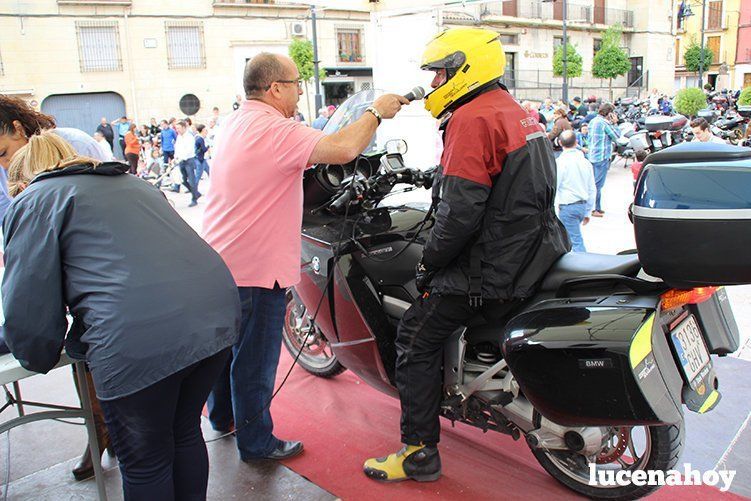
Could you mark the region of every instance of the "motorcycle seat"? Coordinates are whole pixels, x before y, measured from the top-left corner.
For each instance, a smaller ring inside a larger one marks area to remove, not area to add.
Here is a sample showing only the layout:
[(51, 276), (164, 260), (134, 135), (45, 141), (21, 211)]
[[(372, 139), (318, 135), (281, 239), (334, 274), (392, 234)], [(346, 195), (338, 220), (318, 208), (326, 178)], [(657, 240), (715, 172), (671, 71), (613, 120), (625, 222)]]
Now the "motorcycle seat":
[(638, 274), (641, 266), (637, 254), (619, 255), (607, 255), (601, 254), (569, 252), (554, 263), (546, 275), (541, 286), (542, 291), (555, 292), (568, 279), (594, 275), (619, 275), (632, 277)]

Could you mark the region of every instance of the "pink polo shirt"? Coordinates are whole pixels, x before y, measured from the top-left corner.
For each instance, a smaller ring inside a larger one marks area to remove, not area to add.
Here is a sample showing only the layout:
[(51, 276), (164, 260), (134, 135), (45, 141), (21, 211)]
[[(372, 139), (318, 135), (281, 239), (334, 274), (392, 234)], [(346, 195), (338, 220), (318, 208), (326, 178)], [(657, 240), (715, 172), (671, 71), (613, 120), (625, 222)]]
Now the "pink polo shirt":
[(295, 285), (300, 279), (301, 253), (301, 233), (303, 198), (302, 178), (309, 158), (316, 145), (324, 136), (322, 132), (286, 118), (277, 110), (260, 101), (248, 100), (234, 113), (228, 116), (222, 126), (211, 168), (211, 183), (203, 220), (203, 237), (222, 257), (229, 268), (238, 286), (273, 288), (275, 281), (283, 288)]

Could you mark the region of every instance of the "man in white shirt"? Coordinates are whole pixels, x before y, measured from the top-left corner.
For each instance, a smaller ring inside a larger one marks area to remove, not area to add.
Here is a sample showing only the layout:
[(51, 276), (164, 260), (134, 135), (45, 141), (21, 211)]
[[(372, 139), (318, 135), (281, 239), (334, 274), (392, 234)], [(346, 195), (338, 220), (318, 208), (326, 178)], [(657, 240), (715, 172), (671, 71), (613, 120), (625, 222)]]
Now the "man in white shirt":
[(96, 131), (93, 136), (102, 152), (104, 157), (108, 159), (107, 161), (116, 161), (112, 151), (110, 144), (106, 140), (104, 136), (100, 131)]
[(562, 131), (559, 137), (559, 142), (563, 149), (561, 155), (556, 159), (557, 173), (557, 187), (555, 204), (558, 209), (559, 217), (568, 232), (574, 252), (587, 252), (581, 234), (581, 225), (589, 223), (589, 215), (595, 203), (596, 193), (593, 166), (585, 157), (581, 150), (577, 150), (576, 135), (572, 130)]
[(697, 118), (689, 122), (694, 136), (693, 142), (706, 142), (720, 144), (727, 144), (723, 139), (714, 135), (711, 130), (708, 122), (703, 118)]
[(192, 196), (190, 207), (196, 206), (198, 198), (202, 195), (197, 190), (197, 184), (195, 178), (196, 167), (195, 164), (195, 140), (193, 135), (189, 132), (187, 123), (181, 120), (177, 122), (176, 127), (178, 135), (175, 145), (175, 149), (174, 160), (178, 165), (182, 174), (183, 184), (188, 189)]

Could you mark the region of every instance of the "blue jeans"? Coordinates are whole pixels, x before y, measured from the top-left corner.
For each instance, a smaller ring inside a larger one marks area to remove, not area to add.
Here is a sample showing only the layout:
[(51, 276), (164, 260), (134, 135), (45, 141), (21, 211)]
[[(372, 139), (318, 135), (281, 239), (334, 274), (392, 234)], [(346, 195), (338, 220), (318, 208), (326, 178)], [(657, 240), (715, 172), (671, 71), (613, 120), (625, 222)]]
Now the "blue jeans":
[(237, 443), (241, 459), (245, 460), (262, 457), (273, 451), (281, 443), (273, 434), (273, 424), (268, 404), (273, 393), (282, 340), (282, 333), (285, 311), (285, 290), (276, 285), (273, 289), (254, 287), (238, 287), (242, 310), (242, 320), (239, 339), (233, 349), (233, 358), (229, 371), (225, 371), (215, 383), (208, 402), (212, 424), (216, 429), (229, 425), (230, 417), (234, 415)]
[(584, 218), (588, 216), (587, 212), (587, 203), (574, 203), (576, 204), (559, 205), (559, 213), (560, 219), (568, 233), (572, 244), (572, 250), (575, 252), (586, 252), (581, 232), (581, 224)]
[(195, 181), (196, 162), (195, 157), (179, 162), (179, 168), (182, 176), (183, 182), (182, 184), (188, 189), (194, 202), (198, 200), (198, 192), (196, 180)]
[(601, 211), (601, 191), (605, 183), (606, 178), (610, 165), (610, 160), (609, 158), (600, 162), (592, 162), (596, 189), (596, 194), (595, 211)]
[(209, 165), (206, 159), (202, 160), (197, 159), (196, 157), (195, 162), (195, 179), (196, 187), (197, 189), (201, 179), (204, 172), (208, 175), (210, 171)]
[(125, 501), (160, 500), (206, 500), (209, 464), (207, 452), (200, 426), (201, 411), (211, 386), (229, 356), (228, 348), (219, 352), (128, 396), (101, 402), (106, 423), (115, 451), (118, 456)]

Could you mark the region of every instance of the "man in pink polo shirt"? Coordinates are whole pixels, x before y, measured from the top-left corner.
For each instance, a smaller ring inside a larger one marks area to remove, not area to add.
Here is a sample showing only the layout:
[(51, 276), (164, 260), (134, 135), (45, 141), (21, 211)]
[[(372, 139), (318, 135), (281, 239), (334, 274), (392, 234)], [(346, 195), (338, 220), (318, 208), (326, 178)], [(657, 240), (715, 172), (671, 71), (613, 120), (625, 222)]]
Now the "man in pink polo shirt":
[(225, 120), (212, 167), (212, 183), (203, 220), (203, 237), (225, 260), (237, 284), (242, 305), (242, 321), (240, 337), (233, 350), (233, 360), (215, 385), (209, 400), (209, 417), (215, 430), (228, 431), (236, 424), (237, 445), (242, 459), (284, 459), (300, 453), (303, 447), (301, 442), (279, 440), (273, 434), (273, 425), (269, 408), (279, 358), (285, 306), (285, 289), (296, 284), (300, 278), (302, 209), (303, 203), (302, 179), (305, 167), (318, 163), (345, 163), (352, 160), (367, 147), (382, 118), (392, 118), (408, 100), (393, 94), (379, 97), (361, 118), (338, 132), (329, 136), (292, 119), (302, 90), (298, 69), (290, 58), (262, 52), (247, 63), (243, 83), (247, 98), (236, 112)]

